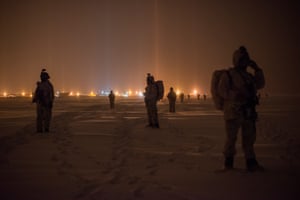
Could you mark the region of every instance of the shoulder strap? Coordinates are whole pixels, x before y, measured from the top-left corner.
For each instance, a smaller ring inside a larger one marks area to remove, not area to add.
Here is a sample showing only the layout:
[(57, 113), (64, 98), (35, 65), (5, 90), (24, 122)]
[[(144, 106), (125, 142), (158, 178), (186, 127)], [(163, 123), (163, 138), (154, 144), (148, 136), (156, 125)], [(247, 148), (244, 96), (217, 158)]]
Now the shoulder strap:
[(248, 77), (247, 77), (242, 73), (240, 72), (242, 71), (236, 70), (237, 72), (245, 83), (247, 85), (251, 84), (249, 81)]

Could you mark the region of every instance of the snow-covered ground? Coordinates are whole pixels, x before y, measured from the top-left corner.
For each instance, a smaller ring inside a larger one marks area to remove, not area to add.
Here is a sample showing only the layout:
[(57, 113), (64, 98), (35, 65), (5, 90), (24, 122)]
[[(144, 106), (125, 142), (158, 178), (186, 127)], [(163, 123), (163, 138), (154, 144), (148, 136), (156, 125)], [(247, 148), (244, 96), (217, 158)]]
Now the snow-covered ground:
[(115, 110), (109, 110), (108, 97), (62, 98), (56, 99), (53, 112), (53, 118), (50, 134), (35, 134), (35, 105), (30, 103), (30, 99), (22, 98), (0, 99), (0, 200), (23, 199), (50, 199), (66, 200), (73, 199), (104, 199), (123, 200), (137, 199), (148, 200), (153, 199), (188, 200), (241, 199), (245, 200), (264, 199), (300, 199), (300, 192), (298, 184), (300, 176), (300, 135), (298, 129), (300, 108), (299, 103), (300, 97), (264, 97), (259, 108), (259, 120), (257, 124), (257, 141), (255, 147), (258, 161), (267, 169), (263, 172), (245, 173), (245, 163), (241, 147), (240, 138), (237, 145), (238, 152), (235, 165), (239, 170), (222, 173), (215, 172), (222, 168), (223, 162), (224, 125), (222, 113), (214, 109), (210, 100), (205, 101), (193, 99), (182, 104), (177, 102), (175, 114), (168, 113), (168, 105), (166, 101), (159, 102), (159, 113), (160, 129), (145, 128), (147, 123), (145, 106), (142, 98), (117, 98)]

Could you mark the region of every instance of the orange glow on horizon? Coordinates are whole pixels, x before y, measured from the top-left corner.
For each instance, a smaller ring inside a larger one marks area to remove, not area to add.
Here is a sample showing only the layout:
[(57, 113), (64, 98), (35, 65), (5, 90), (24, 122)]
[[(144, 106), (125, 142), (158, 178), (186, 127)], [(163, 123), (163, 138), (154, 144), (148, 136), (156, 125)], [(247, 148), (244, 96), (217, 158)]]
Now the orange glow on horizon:
[(91, 91), (89, 95), (90, 96), (92, 96), (93, 97), (97, 95), (93, 92), (95, 91)]
[(195, 88), (193, 91), (194, 96), (195, 95), (196, 96), (198, 92), (197, 91)]

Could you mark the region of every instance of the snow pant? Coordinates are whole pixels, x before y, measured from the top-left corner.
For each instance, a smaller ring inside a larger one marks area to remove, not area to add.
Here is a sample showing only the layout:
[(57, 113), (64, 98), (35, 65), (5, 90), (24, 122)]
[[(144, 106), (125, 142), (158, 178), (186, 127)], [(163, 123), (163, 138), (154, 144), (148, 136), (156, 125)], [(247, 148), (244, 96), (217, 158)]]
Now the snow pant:
[(110, 109), (114, 109), (115, 105), (114, 101), (110, 101)]
[(235, 146), (239, 129), (241, 129), (242, 141), (242, 146), (246, 160), (251, 159), (255, 159), (256, 157), (254, 150), (254, 145), (256, 138), (256, 129), (255, 120), (237, 119), (233, 119), (229, 120), (225, 120), (226, 136), (226, 140), (223, 153), (224, 153), (225, 158), (228, 158), (233, 157), (236, 153), (236, 148)]
[(52, 108), (47, 107), (40, 104), (37, 104), (37, 132), (41, 132), (45, 131), (47, 132), (49, 131), (50, 123), (52, 115)]
[(175, 112), (175, 101), (169, 101), (169, 112)]
[(149, 124), (150, 126), (157, 125), (158, 125), (158, 121), (157, 106), (157, 101), (155, 100), (149, 100), (151, 101), (147, 101), (146, 104), (148, 119)]

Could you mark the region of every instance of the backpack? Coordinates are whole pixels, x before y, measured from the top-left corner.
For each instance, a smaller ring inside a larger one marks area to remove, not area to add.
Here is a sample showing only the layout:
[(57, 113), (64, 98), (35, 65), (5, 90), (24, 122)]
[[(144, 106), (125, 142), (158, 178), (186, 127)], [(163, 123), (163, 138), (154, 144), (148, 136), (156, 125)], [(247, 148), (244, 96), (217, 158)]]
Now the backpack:
[(164, 96), (164, 88), (163, 81), (161, 80), (159, 80), (155, 82), (155, 84), (157, 88), (158, 93), (157, 96), (157, 100), (161, 100)]
[(214, 104), (216, 109), (219, 110), (223, 110), (224, 103), (224, 99), (219, 93), (218, 88), (221, 76), (225, 73), (229, 76), (230, 85), (232, 85), (232, 82), (230, 74), (228, 69), (222, 69), (220, 70), (215, 70), (212, 75), (211, 84), (211, 93)]

